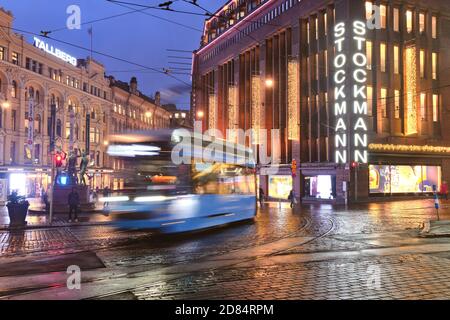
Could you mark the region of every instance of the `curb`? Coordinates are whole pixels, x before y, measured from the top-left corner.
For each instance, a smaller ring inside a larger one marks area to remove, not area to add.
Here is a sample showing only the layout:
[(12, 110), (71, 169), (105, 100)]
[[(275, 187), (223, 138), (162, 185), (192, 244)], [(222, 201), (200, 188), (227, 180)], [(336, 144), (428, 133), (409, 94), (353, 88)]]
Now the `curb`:
[(7, 225), (0, 225), (0, 231), (23, 231), (41, 229), (50, 229), (74, 227), (84, 227), (105, 226), (111, 226), (115, 224), (108, 222), (98, 222), (96, 223), (74, 223), (68, 224), (70, 223), (58, 224), (47, 224), (31, 225), (27, 225), (23, 227), (17, 227), (11, 228)]

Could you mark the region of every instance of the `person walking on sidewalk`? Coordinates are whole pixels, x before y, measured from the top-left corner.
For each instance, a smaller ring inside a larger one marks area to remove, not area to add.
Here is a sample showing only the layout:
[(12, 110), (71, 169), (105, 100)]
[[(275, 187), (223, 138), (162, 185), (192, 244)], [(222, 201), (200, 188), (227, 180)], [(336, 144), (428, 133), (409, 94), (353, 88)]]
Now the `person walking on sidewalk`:
[(69, 222), (72, 222), (72, 212), (74, 215), (74, 221), (77, 222), (78, 222), (78, 209), (80, 204), (80, 200), (79, 195), (76, 191), (75, 188), (72, 188), (71, 194), (70, 192), (68, 196), (69, 214)]
[(290, 200), (290, 207), (293, 208), (296, 203), (295, 193), (294, 190), (291, 190), (288, 197), (288, 200)]
[(104, 202), (104, 210), (105, 208), (107, 209), (109, 202), (108, 204), (107, 198), (109, 197), (110, 191), (108, 186), (106, 186), (103, 191), (103, 197), (105, 201)]
[(50, 203), (49, 204), (48, 192), (44, 191), (43, 190), (42, 199), (43, 203), (44, 203), (46, 215), (50, 214), (49, 213)]
[(260, 205), (262, 208), (264, 201), (264, 195), (265, 197), (264, 190), (261, 188), (259, 188), (259, 199)]

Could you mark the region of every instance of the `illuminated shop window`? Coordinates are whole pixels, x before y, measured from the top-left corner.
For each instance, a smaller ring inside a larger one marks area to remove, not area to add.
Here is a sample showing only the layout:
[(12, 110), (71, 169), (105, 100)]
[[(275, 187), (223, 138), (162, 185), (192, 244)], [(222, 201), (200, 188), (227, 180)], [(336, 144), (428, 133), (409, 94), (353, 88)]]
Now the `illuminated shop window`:
[(369, 165), (369, 189), (371, 194), (392, 193), (390, 194), (413, 193), (418, 193), (433, 192), (433, 185), (437, 186), (438, 191), (440, 189), (441, 181), (441, 166), (423, 166), (401, 165)]
[(386, 5), (380, 5), (380, 6), (381, 28), (385, 29), (386, 28), (387, 14), (387, 9)]
[(367, 86), (367, 102), (368, 112), (368, 116), (372, 116), (373, 114), (373, 90), (372, 86)]
[(394, 8), (393, 11), (393, 29), (395, 32), (399, 32), (400, 28), (399, 17), (399, 10), (398, 8)]
[(395, 90), (394, 95), (394, 115), (395, 119), (399, 119), (400, 117), (400, 92), (399, 90)]
[(315, 57), (315, 79), (318, 80), (319, 80), (319, 54), (316, 54)]
[(434, 16), (430, 19), (432, 19), (432, 38), (435, 39), (437, 38), (437, 18), (438, 17)]
[(306, 24), (307, 41), (308, 45), (310, 42), (310, 27), (309, 20)]
[(372, 17), (373, 7), (373, 3), (370, 1), (366, 1), (365, 3), (366, 19), (367, 20), (368, 20)]
[(385, 118), (387, 117), (387, 89), (385, 88), (381, 88), (381, 97), (380, 106), (381, 116)]
[(324, 33), (326, 37), (327, 35), (328, 24), (327, 19), (327, 13), (324, 13), (323, 17), (324, 21)]
[(420, 77), (423, 78), (425, 77), (425, 50), (421, 49), (420, 52)]
[(437, 80), (437, 68), (438, 58), (437, 53), (432, 52), (432, 78), (433, 80)]
[(439, 95), (435, 94), (433, 94), (433, 122), (438, 122), (439, 120)]
[(420, 96), (420, 110), (421, 120), (426, 120), (426, 93), (421, 93)]
[(399, 74), (399, 68), (400, 64), (399, 57), (399, 46), (394, 46), (394, 74)]
[(385, 43), (381, 43), (380, 46), (380, 71), (382, 72), (386, 72), (386, 45)]
[(419, 16), (419, 32), (421, 33), (425, 33), (426, 24), (425, 21), (425, 15), (424, 13), (420, 13)]
[(408, 33), (411, 33), (413, 30), (413, 12), (411, 10), (407, 10), (406, 13), (406, 28)]
[(373, 45), (371, 41), (366, 41), (366, 49), (367, 65), (367, 69), (370, 70), (372, 69), (372, 53)]
[(318, 17), (316, 17), (315, 20), (315, 39), (318, 40), (319, 36), (319, 30), (318, 21)]

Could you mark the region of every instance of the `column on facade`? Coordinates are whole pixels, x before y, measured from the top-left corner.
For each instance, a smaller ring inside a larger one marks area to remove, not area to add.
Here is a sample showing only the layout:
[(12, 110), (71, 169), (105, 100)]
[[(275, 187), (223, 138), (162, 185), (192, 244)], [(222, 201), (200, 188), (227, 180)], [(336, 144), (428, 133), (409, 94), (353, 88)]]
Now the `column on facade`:
[[(20, 134), (18, 143), (16, 144), (16, 148), (18, 148), (18, 156), (17, 163), (22, 164), (24, 163), (25, 156), (24, 149), (25, 144), (26, 140), (25, 129), (25, 123), (24, 119), (25, 115), (25, 111), (27, 110), (26, 101), (26, 90), (24, 81), (20, 81), (20, 84), (18, 89), (19, 103), (19, 108), (17, 116), (16, 121), (18, 121), (17, 127)], [(16, 153), (17, 155), (17, 150)]]

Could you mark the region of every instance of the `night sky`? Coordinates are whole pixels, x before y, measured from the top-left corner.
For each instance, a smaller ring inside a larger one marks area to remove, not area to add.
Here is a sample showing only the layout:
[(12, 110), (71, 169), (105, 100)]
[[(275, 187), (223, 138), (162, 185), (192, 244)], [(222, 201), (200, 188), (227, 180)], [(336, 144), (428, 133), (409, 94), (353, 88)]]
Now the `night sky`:
[[(191, 51), (199, 47), (201, 31), (205, 17), (180, 13), (166, 12), (160, 10), (148, 9), (143, 12), (137, 12), (103, 21), (82, 25), (80, 30), (69, 30), (65, 28), (68, 15), (66, 11), (67, 7), (74, 4), (81, 8), (81, 22), (83, 23), (135, 10), (142, 10), (142, 7), (135, 7), (131, 9), (103, 0), (0, 0), (0, 6), (13, 12), (15, 18), (14, 28), (38, 33), (42, 30), (50, 30), (63, 29), (51, 33), (50, 37), (90, 48), (90, 38), (88, 30), (92, 25), (93, 31), (93, 49), (100, 52), (131, 61), (145, 66), (159, 69), (173, 67), (190, 68), (189, 65), (173, 64), (169, 62), (190, 63), (189, 59), (175, 59), (168, 56), (191, 57), (190, 53), (171, 52), (166, 49), (186, 50)], [(189, 95), (190, 89), (187, 85), (165, 75), (106, 57), (94, 53), (94, 58), (105, 65), (107, 74), (113, 75), (118, 79), (128, 82), (132, 76), (137, 76), (140, 90), (146, 94), (151, 95), (156, 91), (161, 91), (163, 103), (176, 103), (179, 108), (184, 109), (189, 108)], [(89, 56), (90, 52), (48, 39), (49, 43), (75, 57), (82, 58)], [(227, 0), (198, 0), (199, 5), (214, 13)], [(205, 13), (201, 9), (180, 0), (175, 0), (172, 9), (201, 13)], [(166, 0), (121, 0), (125, 2), (156, 6)], [(186, 25), (191, 28), (181, 26), (155, 18), (144, 13), (172, 20)], [(174, 75), (187, 83), (191, 82), (189, 75)], [(33, 35), (25, 35), (29, 42), (32, 43)], [(188, 71), (177, 70), (183, 73)]]

